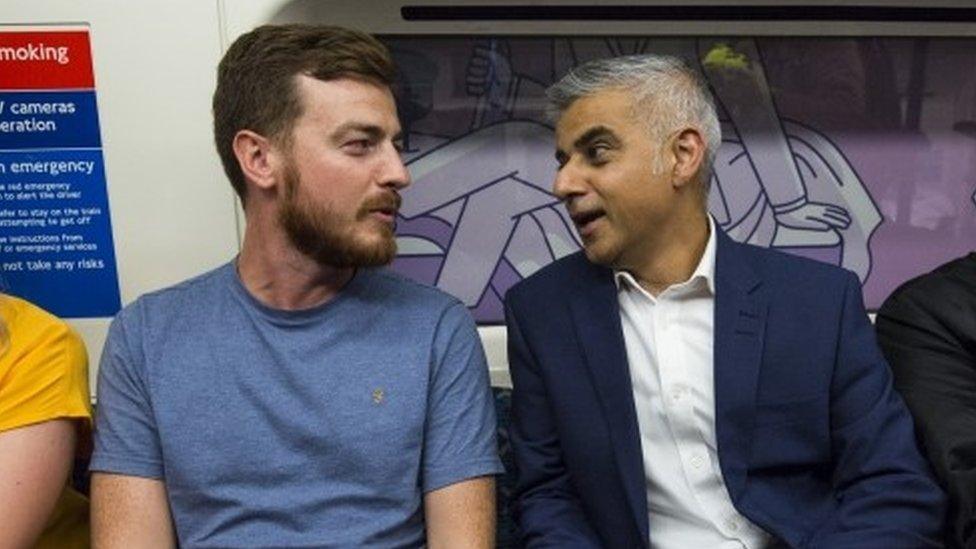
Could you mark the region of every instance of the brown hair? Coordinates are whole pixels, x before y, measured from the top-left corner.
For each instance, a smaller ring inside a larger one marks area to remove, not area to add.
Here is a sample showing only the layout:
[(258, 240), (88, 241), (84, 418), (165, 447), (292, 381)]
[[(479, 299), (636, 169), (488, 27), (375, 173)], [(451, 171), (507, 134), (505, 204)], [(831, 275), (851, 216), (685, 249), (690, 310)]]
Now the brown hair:
[(218, 66), (216, 89), (213, 98), (214, 132), (217, 150), (225, 171), (234, 189), (243, 202), (247, 193), (244, 176), (233, 150), (233, 138), (240, 130), (248, 129), (281, 143), (287, 143), (295, 120), (302, 114), (302, 106), (295, 83), (295, 76), (302, 74), (324, 81), (348, 77), (369, 81), (392, 88), (395, 76), (393, 61), (386, 47), (368, 33), (339, 27), (294, 24), (261, 26), (241, 36), (231, 45)]

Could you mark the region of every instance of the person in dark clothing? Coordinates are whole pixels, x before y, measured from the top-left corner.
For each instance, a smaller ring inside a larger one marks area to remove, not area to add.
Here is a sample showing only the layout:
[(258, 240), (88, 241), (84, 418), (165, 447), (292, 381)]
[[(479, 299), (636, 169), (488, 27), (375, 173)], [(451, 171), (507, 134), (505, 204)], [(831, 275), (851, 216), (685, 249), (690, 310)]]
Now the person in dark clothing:
[(903, 396), (914, 417), (925, 451), (950, 499), (945, 545), (950, 548), (976, 549), (976, 253), (970, 253), (902, 285), (884, 303), (877, 316), (876, 325), (879, 342), (893, 371), (895, 387)]

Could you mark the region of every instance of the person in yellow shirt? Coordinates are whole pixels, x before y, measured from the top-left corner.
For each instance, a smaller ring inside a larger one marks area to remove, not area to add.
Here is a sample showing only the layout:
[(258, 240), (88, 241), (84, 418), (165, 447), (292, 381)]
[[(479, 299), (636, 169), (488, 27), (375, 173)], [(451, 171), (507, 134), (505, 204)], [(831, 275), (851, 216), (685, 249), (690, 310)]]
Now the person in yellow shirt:
[(90, 451), (91, 413), (87, 373), (87, 356), (83, 342), (64, 322), (36, 306), (13, 296), (0, 294), (0, 440), (0, 549), (25, 547), (71, 549), (89, 547), (88, 500), (69, 486), (71, 469), (77, 451)]

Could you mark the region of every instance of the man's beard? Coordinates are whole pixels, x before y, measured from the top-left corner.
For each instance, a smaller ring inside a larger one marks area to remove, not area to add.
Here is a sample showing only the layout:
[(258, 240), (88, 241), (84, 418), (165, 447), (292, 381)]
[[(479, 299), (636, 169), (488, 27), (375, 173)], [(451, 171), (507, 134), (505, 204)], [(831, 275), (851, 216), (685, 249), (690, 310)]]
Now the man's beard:
[[(289, 165), (285, 172), (283, 201), (279, 210), (279, 221), (292, 244), (298, 251), (322, 265), (340, 268), (370, 267), (390, 264), (397, 252), (394, 231), (384, 225), (379, 231), (380, 239), (359, 237), (353, 225), (344, 225), (340, 219), (327, 209), (314, 207), (310, 201), (299, 197), (299, 176), (293, 165)], [(398, 208), (400, 203), (399, 195), (393, 193), (392, 197), (385, 195), (367, 200), (357, 211), (353, 222), (364, 221), (376, 208)]]

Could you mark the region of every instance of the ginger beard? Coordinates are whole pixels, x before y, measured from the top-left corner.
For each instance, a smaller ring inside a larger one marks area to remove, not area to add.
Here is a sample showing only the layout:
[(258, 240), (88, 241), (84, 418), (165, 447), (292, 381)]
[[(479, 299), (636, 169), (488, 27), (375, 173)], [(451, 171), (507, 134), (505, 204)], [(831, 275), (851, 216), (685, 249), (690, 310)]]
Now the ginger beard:
[(298, 251), (320, 264), (338, 268), (372, 267), (389, 264), (395, 256), (397, 249), (393, 225), (372, 218), (373, 212), (380, 210), (398, 210), (401, 200), (399, 194), (387, 191), (368, 197), (356, 210), (351, 219), (333, 207), (316, 205), (301, 192), (300, 176), (290, 160), (284, 171), (284, 192), (278, 215), (278, 220), (292, 244)]

